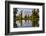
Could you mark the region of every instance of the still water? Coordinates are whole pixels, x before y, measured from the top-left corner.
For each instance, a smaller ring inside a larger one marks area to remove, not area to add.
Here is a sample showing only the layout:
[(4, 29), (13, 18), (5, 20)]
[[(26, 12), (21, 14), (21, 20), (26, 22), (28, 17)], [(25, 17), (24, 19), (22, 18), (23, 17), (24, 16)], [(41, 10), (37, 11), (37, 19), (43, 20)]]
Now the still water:
[[(32, 23), (31, 20), (25, 20), (27, 21), (23, 20), (22, 19), (22, 23), (18, 20), (16, 21), (17, 27), (32, 27)], [(22, 24), (22, 25), (21, 26), (21, 24)]]

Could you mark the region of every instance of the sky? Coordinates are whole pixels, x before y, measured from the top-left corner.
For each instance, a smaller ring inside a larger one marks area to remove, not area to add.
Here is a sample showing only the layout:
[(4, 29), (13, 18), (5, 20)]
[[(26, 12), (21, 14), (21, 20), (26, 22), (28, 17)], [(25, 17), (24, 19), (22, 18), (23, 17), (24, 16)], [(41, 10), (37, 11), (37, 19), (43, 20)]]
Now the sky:
[(32, 9), (30, 8), (17, 8), (17, 10), (18, 10), (16, 15), (17, 15), (21, 14), (21, 10), (22, 10), (22, 15), (24, 18), (25, 15), (29, 16), (27, 15), (31, 16), (32, 12)]

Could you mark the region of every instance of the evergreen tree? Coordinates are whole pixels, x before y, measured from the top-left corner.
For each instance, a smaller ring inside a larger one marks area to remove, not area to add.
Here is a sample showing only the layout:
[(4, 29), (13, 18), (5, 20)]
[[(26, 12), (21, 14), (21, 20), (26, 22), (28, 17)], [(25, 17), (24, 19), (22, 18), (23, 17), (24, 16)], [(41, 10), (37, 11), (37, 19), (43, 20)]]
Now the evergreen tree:
[(16, 20), (17, 8), (13, 8), (13, 13), (14, 11), (13, 15), (14, 13), (14, 27), (17, 27)]
[(21, 27), (22, 25), (22, 13), (23, 11), (21, 9)]
[(32, 25), (33, 27), (37, 25), (38, 24), (39, 16), (37, 12), (36, 13), (35, 8), (32, 12), (32, 16), (30, 17), (32, 17), (31, 22), (32, 20)]

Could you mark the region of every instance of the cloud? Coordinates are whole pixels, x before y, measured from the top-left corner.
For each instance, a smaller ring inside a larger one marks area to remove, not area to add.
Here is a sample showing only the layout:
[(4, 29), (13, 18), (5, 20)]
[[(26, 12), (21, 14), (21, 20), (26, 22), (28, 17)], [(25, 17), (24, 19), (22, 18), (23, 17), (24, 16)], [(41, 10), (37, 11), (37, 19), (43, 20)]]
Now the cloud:
[(16, 15), (17, 15), (21, 14), (21, 10), (22, 11), (22, 15), (24, 18), (25, 15), (29, 15), (29, 17), (32, 13), (32, 9), (30, 8), (17, 8), (18, 11)]

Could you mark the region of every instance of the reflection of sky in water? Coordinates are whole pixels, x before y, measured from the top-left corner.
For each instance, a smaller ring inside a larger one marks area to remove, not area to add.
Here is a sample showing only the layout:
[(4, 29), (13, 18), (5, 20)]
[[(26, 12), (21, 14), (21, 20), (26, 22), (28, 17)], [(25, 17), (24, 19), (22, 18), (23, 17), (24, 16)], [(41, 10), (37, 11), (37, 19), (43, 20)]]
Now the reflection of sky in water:
[[(27, 19), (25, 23), (25, 20), (22, 20), (22, 27), (32, 27), (32, 23), (29, 19), (29, 22)], [(17, 21), (16, 22), (17, 26), (20, 27), (21, 27), (21, 22)]]
[(30, 16), (32, 13), (32, 9), (30, 8), (17, 8), (17, 10), (18, 10), (16, 15), (22, 14), (21, 13), (21, 9), (22, 11), (23, 15), (22, 13), (23, 17), (26, 15), (26, 14)]

